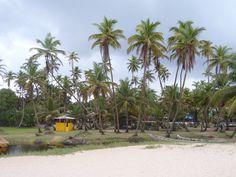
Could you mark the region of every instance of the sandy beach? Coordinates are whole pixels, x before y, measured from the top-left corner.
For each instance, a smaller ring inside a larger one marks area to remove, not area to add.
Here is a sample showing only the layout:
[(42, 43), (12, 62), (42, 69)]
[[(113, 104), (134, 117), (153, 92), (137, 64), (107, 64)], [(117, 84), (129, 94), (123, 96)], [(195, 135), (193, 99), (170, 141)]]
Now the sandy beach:
[(163, 145), (150, 148), (146, 146), (135, 146), (85, 151), (67, 155), (57, 156), (28, 156), (18, 157), (0, 158), (0, 177), (60, 177), (64, 176), (73, 177), (236, 177), (236, 170), (235, 166), (236, 162), (236, 144), (211, 144), (205, 145), (193, 144), (191, 145)]

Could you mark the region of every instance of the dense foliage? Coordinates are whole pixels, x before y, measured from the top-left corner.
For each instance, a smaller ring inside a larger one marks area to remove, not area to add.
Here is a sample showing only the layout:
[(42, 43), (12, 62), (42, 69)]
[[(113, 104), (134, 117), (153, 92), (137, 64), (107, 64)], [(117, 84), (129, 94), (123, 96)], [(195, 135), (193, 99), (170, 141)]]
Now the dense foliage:
[[(171, 132), (180, 127), (188, 129), (185, 122), (193, 122), (194, 126), (201, 125), (201, 130), (206, 131), (210, 124), (215, 125), (216, 129), (223, 131), (228, 128), (229, 122), (234, 121), (236, 112), (236, 91), (235, 87), (236, 75), (236, 56), (231, 48), (224, 46), (213, 46), (212, 42), (199, 38), (205, 29), (201, 27), (195, 27), (192, 21), (179, 21), (176, 26), (170, 28), (170, 36), (166, 45), (163, 35), (158, 29), (161, 22), (153, 22), (148, 19), (140, 22), (136, 27), (136, 33), (127, 38), (128, 46), (127, 53), (133, 55), (127, 58), (127, 69), (133, 74), (131, 79), (126, 78), (117, 83), (113, 79), (112, 59), (110, 55), (110, 48), (115, 49), (121, 48), (120, 40), (126, 40), (123, 30), (114, 28), (118, 20), (105, 18), (101, 23), (95, 25), (99, 33), (89, 35), (89, 40), (93, 41), (92, 48), (99, 47), (101, 54), (101, 63), (93, 63), (93, 68), (84, 71), (79, 68), (79, 56), (75, 51), (68, 54), (60, 48), (61, 42), (49, 33), (44, 40), (36, 40), (38, 46), (30, 49), (33, 55), (24, 62), (18, 72), (7, 71), (7, 66), (3, 64), (5, 59), (0, 60), (0, 75), (9, 88), (0, 90), (0, 126), (16, 126), (51, 125), (53, 118), (61, 114), (75, 117), (79, 128), (89, 129), (96, 128), (103, 134), (106, 127), (114, 127), (114, 132), (119, 132), (119, 128), (125, 128), (127, 133), (131, 128), (142, 131), (153, 126), (166, 129), (166, 136), (170, 136)], [(204, 57), (207, 68), (204, 73), (206, 80), (193, 83), (192, 91), (185, 87), (187, 78), (194, 68), (196, 57)], [(176, 63), (176, 71), (174, 75), (174, 82), (166, 86), (166, 82), (171, 75), (166, 66), (161, 62), (165, 59)], [(57, 74), (63, 63), (62, 58), (67, 58), (71, 68), (71, 74), (67, 76)], [(148, 86), (153, 82), (158, 82), (160, 93), (158, 94)], [(38, 64), (41, 59), (45, 61), (44, 65)], [(14, 88), (14, 92), (9, 89)]]

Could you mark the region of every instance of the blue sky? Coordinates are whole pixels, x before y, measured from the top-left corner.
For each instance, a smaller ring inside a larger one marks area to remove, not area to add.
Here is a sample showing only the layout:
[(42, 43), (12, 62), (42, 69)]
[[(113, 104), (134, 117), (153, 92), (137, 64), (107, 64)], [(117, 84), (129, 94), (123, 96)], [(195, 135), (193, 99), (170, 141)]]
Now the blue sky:
[[(154, 21), (161, 21), (158, 31), (163, 32), (166, 40), (170, 34), (169, 28), (176, 25), (178, 20), (193, 20), (195, 26), (205, 27), (206, 29), (199, 38), (203, 39), (210, 40), (216, 45), (227, 45), (236, 50), (236, 9), (236, 1), (232, 0), (222, 1), (224, 0), (133, 0), (88, 0), (84, 1), (80, 0), (42, 0), (38, 1), (30, 0), (0, 0), (0, 56), (8, 67), (8, 70), (18, 71), (20, 66), (32, 53), (29, 53), (29, 48), (37, 46), (35, 40), (44, 38), (49, 31), (50, 33), (62, 42), (61, 48), (67, 52), (74, 51), (78, 52), (80, 59), (78, 66), (84, 70), (90, 68), (93, 61), (99, 62), (101, 59), (98, 49), (91, 50), (91, 43), (93, 42), (88, 41), (88, 36), (96, 32), (96, 28), (92, 24), (101, 22), (104, 16), (118, 20), (117, 28), (122, 28), (127, 37), (135, 33), (135, 27), (141, 20), (149, 18)], [(126, 54), (127, 45), (127, 41), (121, 40), (122, 49), (111, 52), (112, 63), (114, 67), (114, 75), (117, 82), (120, 78), (130, 77), (126, 67), (127, 59), (131, 57)], [(204, 72), (205, 66), (203, 66), (204, 59), (198, 58), (194, 69), (187, 79), (187, 86), (191, 87), (192, 82), (203, 79), (202, 72)], [(64, 59), (64, 64), (59, 74), (68, 74), (69, 67), (67, 59)], [(169, 69), (171, 73), (175, 73), (175, 64), (164, 60), (164, 63)], [(151, 85), (154, 89), (158, 90), (160, 89), (157, 81)], [(172, 76), (166, 84), (170, 84), (174, 81)]]

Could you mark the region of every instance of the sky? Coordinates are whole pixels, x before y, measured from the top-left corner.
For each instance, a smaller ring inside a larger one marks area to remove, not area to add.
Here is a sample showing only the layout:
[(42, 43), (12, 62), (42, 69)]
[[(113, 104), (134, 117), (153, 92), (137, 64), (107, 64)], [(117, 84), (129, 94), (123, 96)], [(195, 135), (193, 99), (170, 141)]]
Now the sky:
[[(207, 28), (201, 35), (200, 39), (210, 40), (216, 45), (226, 45), (236, 50), (236, 9), (236, 0), (85, 0), (42, 0), (38, 1), (32, 0), (0, 0), (0, 57), (7, 66), (7, 70), (17, 72), (24, 60), (33, 54), (28, 51), (32, 47), (37, 47), (36, 39), (43, 40), (48, 32), (51, 32), (53, 36), (60, 40), (62, 44), (59, 48), (69, 52), (76, 51), (79, 55), (80, 60), (77, 65), (83, 70), (92, 68), (92, 63), (101, 61), (100, 53), (98, 48), (91, 50), (92, 41), (88, 41), (89, 35), (96, 33), (98, 29), (92, 24), (101, 22), (105, 16), (109, 18), (114, 18), (119, 21), (115, 27), (122, 29), (127, 38), (135, 33), (135, 27), (142, 20), (149, 18), (153, 21), (160, 21), (161, 23), (157, 30), (163, 33), (166, 39), (171, 35), (169, 28), (177, 25), (178, 20), (184, 21), (189, 20), (194, 21), (194, 26)], [(116, 50), (111, 50), (111, 56), (115, 81), (131, 76), (127, 69), (127, 62), (131, 55), (127, 55), (126, 51), (128, 46), (126, 40), (121, 40), (122, 49)], [(205, 70), (204, 59), (197, 56), (195, 68), (189, 75), (186, 82), (186, 86), (191, 88), (194, 81), (205, 79), (202, 74)], [(172, 74), (166, 85), (173, 83), (176, 66), (175, 62), (162, 61)], [(59, 72), (60, 74), (64, 75), (68, 74), (69, 68), (68, 62), (66, 58), (62, 58), (63, 62), (63, 66)], [(158, 80), (150, 85), (155, 90), (160, 91)], [(0, 79), (0, 88), (5, 86)], [(42, 59), (41, 63), (44, 64)]]

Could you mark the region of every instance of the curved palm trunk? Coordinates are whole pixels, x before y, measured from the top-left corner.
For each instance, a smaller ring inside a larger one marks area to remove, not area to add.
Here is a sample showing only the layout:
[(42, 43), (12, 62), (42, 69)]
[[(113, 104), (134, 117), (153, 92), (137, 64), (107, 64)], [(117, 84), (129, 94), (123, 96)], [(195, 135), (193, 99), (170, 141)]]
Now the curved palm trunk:
[(171, 127), (171, 131), (173, 131), (176, 119), (180, 111), (181, 102), (182, 98), (182, 96), (184, 89), (186, 79), (188, 70), (185, 70), (185, 75), (184, 76), (183, 83), (181, 85), (182, 87), (180, 89), (180, 94), (179, 99), (177, 104), (177, 108), (175, 114), (173, 118)]
[(59, 86), (71, 96), (78, 102), (86, 113), (88, 113), (88, 111), (84, 104), (82, 103), (81, 102), (77, 97), (78, 96), (76, 96), (69, 90), (62, 85), (57, 79), (54, 75), (54, 74), (51, 73), (52, 78), (54, 79)]
[(22, 114), (20, 122), (18, 126), (18, 128), (20, 128), (23, 122), (24, 117), (25, 113), (25, 102), (23, 97), (22, 100)]
[[(170, 119), (172, 114), (173, 104), (174, 106), (174, 101), (173, 99), (176, 98), (176, 90), (175, 93), (172, 94), (172, 103), (170, 107), (170, 109), (167, 119), (167, 125), (165, 126), (166, 128), (166, 135), (164, 136), (169, 137), (170, 137), (171, 131)], [(175, 76), (174, 84), (174, 88), (176, 88), (177, 79), (179, 71), (180, 65), (177, 65), (177, 68)]]

